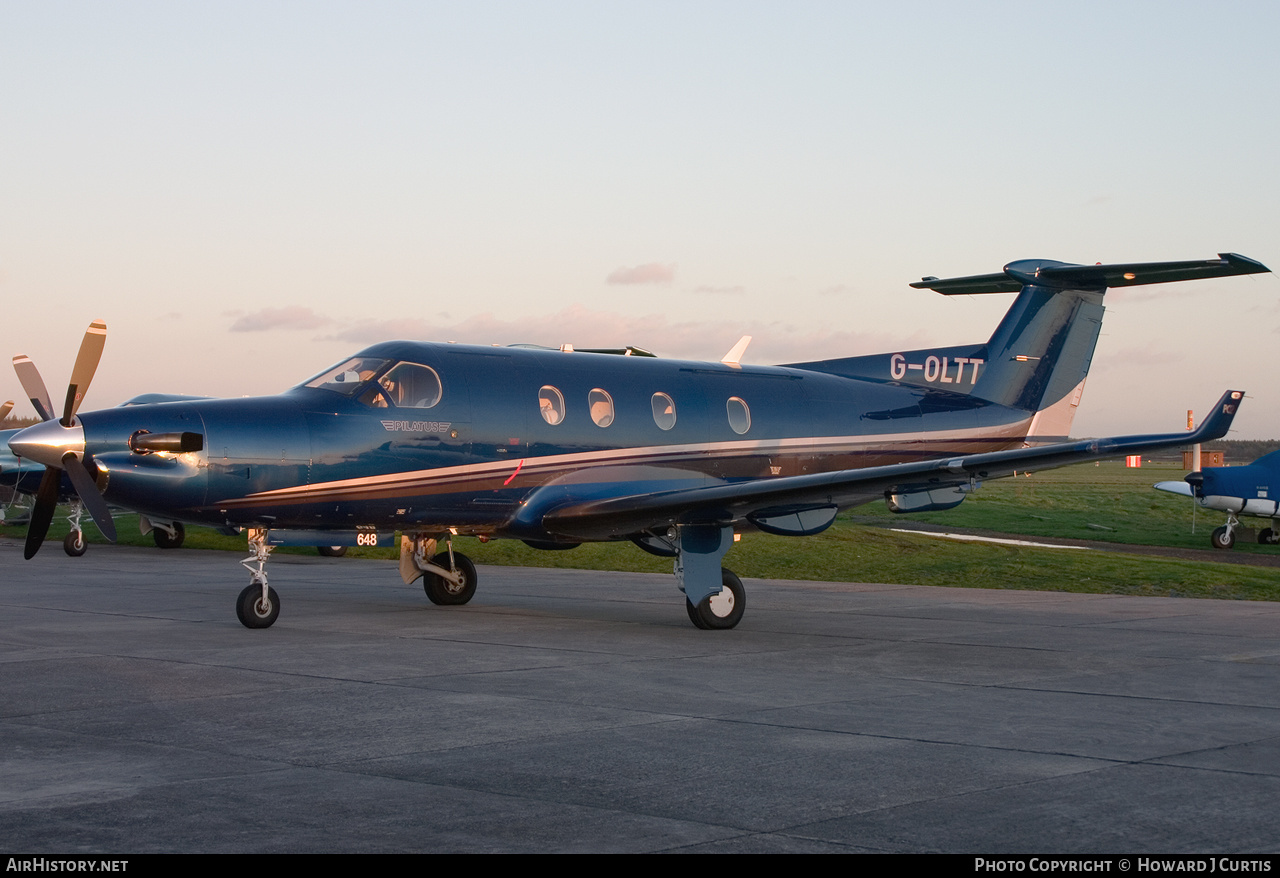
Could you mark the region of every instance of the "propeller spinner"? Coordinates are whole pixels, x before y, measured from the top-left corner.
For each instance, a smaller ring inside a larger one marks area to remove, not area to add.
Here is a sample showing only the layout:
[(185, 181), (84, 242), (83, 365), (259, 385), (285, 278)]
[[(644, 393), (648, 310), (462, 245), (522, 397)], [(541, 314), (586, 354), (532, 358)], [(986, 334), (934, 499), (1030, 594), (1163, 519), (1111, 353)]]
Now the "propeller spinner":
[(84, 337), (72, 371), (60, 419), (56, 420), (51, 398), (38, 369), (26, 354), (13, 357), (14, 367), (23, 388), (43, 422), (21, 431), (10, 439), (9, 445), (14, 454), (42, 463), (46, 468), (36, 495), (24, 549), (24, 557), (30, 559), (36, 554), (46, 535), (57, 504), (62, 473), (66, 472), (77, 495), (103, 534), (112, 542), (117, 534), (110, 512), (85, 465), (85, 434), (75, 417), (95, 373), (104, 348), (106, 331), (105, 323), (99, 320), (91, 323)]

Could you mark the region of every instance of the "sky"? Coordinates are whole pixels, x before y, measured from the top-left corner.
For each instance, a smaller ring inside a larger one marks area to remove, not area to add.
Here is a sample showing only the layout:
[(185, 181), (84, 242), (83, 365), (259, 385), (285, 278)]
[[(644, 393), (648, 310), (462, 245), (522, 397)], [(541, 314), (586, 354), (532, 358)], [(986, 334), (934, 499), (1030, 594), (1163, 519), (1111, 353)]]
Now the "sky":
[[(1231, 250), (1280, 269), (1280, 3), (1130, 2), (603, 2), (84, 2), (0, 0), (0, 303), (11, 353), (30, 354), (59, 400), (86, 325), (106, 320), (108, 344), (85, 408), (105, 407), (146, 391), (232, 396), (278, 392), (380, 339), (646, 348), (662, 355), (718, 361), (744, 333), (755, 337), (743, 362), (761, 364), (986, 341), (1011, 296), (944, 297), (907, 287), (912, 280), (993, 272), (1014, 259), (1043, 258), (1083, 263), (1206, 259)], [(1086, 436), (1177, 430), (1230, 387), (1250, 391), (1230, 439), (1280, 438), (1280, 394), (1270, 356), (1280, 343), (1280, 278), (1265, 275), (1113, 291), (1073, 435)], [(4, 370), (0, 394), (31, 414), (15, 375)]]

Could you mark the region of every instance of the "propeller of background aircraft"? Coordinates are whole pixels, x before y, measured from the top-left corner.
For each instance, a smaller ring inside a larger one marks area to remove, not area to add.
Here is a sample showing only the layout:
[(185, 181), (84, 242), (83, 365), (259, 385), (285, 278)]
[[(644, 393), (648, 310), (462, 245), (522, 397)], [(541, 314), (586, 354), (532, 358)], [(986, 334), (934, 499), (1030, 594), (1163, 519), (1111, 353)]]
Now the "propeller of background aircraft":
[(35, 555), (46, 536), (57, 504), (62, 473), (66, 472), (77, 495), (103, 534), (114, 542), (116, 534), (111, 514), (84, 462), (84, 434), (75, 417), (99, 363), (105, 342), (106, 327), (103, 321), (93, 321), (87, 330), (75, 361), (60, 420), (56, 420), (50, 396), (38, 369), (26, 354), (14, 357), (13, 362), (20, 383), (44, 423), (25, 431), (19, 447), (10, 446), (16, 454), (44, 464), (45, 468), (32, 511), (23, 556), (28, 559)]
[(14, 401), (9, 400), (0, 405), (0, 421), (3, 421), (8, 416), (14, 405)]

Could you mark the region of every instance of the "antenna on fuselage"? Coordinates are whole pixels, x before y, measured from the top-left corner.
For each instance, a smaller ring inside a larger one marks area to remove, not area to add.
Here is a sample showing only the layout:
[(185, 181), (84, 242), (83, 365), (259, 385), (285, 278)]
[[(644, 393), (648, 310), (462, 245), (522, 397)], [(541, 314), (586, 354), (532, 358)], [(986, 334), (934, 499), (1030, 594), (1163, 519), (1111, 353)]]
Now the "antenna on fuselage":
[(722, 363), (730, 366), (737, 367), (740, 365), (740, 361), (752, 339), (751, 335), (744, 335), (730, 350), (721, 360)]

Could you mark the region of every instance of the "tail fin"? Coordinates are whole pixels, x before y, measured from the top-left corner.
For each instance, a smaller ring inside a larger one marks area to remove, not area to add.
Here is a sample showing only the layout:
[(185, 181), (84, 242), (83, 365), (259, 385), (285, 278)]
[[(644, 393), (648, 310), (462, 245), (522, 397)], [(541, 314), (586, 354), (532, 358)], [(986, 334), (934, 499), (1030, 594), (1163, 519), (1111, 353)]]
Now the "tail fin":
[(971, 390), (972, 395), (1002, 405), (1036, 413), (1027, 436), (1040, 441), (1063, 441), (1069, 432), (1091, 363), (1104, 312), (1103, 296), (1107, 288), (1268, 272), (1263, 264), (1235, 254), (1220, 254), (1218, 260), (1085, 266), (1046, 260), (1025, 260), (1011, 263), (999, 274), (949, 279), (926, 278), (911, 287), (932, 289), (945, 295), (1017, 291), (1019, 295), (987, 343), (984, 369)]
[(1214, 260), (1086, 266), (1047, 260), (1026, 260), (1009, 263), (1001, 273), (948, 279), (926, 278), (910, 286), (952, 296), (1015, 291), (1017, 298), (986, 343), (795, 364), (791, 366), (845, 376), (915, 385), (936, 392), (968, 395), (988, 402), (1034, 413), (1027, 437), (1040, 442), (1065, 440), (1082, 395), (1103, 318), (1103, 297), (1107, 288), (1269, 272), (1264, 264), (1227, 252)]
[(1053, 414), (1050, 418), (1037, 417), (1030, 433), (1046, 440), (1062, 441), (1067, 436), (1091, 364), (1104, 313), (1102, 289), (1052, 287), (1037, 283), (1025, 285), (987, 343), (986, 365), (972, 390), (973, 395), (1000, 405), (1038, 413)]

